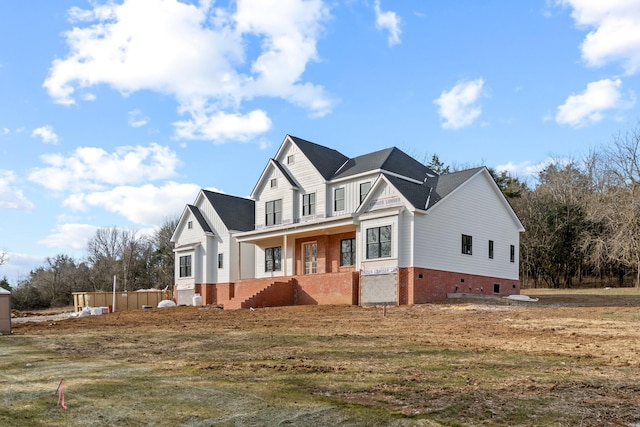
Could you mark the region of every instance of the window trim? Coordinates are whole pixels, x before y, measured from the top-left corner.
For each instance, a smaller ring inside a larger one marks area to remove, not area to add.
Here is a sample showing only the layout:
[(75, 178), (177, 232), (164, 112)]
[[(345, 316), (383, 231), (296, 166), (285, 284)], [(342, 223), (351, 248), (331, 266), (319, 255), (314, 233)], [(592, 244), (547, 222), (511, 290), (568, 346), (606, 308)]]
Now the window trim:
[(190, 254), (188, 255), (184, 255), (179, 257), (179, 278), (187, 278), (192, 277), (192, 255)]
[(472, 255), (472, 236), (470, 235), (462, 234), (461, 249), (461, 253), (465, 255)]
[(308, 216), (315, 215), (316, 207), (316, 196), (315, 198), (316, 193), (302, 194), (302, 216)]
[[(277, 225), (282, 223), (282, 199), (278, 199), (265, 202), (265, 226)], [(279, 208), (279, 210), (276, 209)]]
[[(391, 225), (384, 225), (382, 226), (372, 227), (366, 229), (366, 259), (392, 258), (392, 253), (393, 230)], [(382, 229), (389, 229), (389, 240), (381, 240)], [(370, 241), (370, 230), (375, 232), (377, 241)], [(376, 248), (377, 256), (372, 255), (372, 248)], [(387, 246), (388, 244), (388, 251), (383, 251), (383, 248)], [(383, 254), (388, 253), (388, 256)]]
[[(340, 241), (340, 260), (339, 264), (341, 267), (346, 266), (354, 266), (356, 261), (356, 241), (355, 236), (354, 238), (342, 239)], [(343, 242), (349, 242), (349, 252), (343, 251)], [(345, 254), (349, 256), (349, 264), (343, 263)]]
[[(281, 271), (282, 265), (282, 246), (276, 246), (272, 247), (265, 248), (264, 255), (265, 253), (265, 272), (270, 272)], [(275, 257), (277, 252), (277, 258)]]
[[(334, 211), (336, 212), (345, 210), (345, 189), (344, 187), (334, 188)], [(341, 196), (342, 197), (338, 198), (338, 194), (339, 190), (341, 194)], [(339, 201), (341, 202), (341, 207), (337, 206)]]

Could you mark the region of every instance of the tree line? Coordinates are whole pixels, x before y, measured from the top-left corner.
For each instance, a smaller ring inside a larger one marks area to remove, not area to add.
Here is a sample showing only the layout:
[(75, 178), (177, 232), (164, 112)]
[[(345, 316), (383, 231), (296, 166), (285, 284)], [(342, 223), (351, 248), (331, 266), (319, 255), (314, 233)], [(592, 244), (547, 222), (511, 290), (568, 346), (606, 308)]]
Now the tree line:
[(118, 290), (161, 289), (172, 288), (174, 280), (174, 261), (173, 246), (170, 239), (178, 222), (178, 218), (167, 220), (151, 235), (142, 234), (136, 230), (125, 230), (114, 227), (98, 229), (93, 237), (88, 240), (86, 258), (79, 261), (65, 254), (60, 254), (45, 259), (44, 265), (30, 271), (28, 277), (19, 281), (15, 287), (11, 287), (6, 278), (0, 280), (0, 286), (11, 291), (12, 307), (19, 310), (25, 310), (73, 305), (72, 292), (112, 291), (113, 277), (116, 276)]

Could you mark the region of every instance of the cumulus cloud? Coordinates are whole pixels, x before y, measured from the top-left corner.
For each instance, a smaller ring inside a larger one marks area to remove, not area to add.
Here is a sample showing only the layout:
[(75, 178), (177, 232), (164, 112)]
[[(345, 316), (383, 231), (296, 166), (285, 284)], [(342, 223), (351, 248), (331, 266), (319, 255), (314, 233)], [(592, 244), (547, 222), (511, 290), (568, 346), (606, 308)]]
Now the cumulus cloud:
[(221, 140), (227, 138), (242, 141), (250, 140), (256, 136), (269, 130), (271, 126), (271, 121), (265, 112), (261, 110), (255, 110), (246, 115), (230, 114), (220, 112), (210, 115), (194, 112), (190, 120), (175, 122), (177, 138)]
[(579, 26), (591, 29), (581, 45), (582, 57), (586, 64), (593, 67), (600, 67), (612, 62), (621, 62), (626, 74), (636, 74), (640, 69), (640, 3), (635, 0), (619, 0), (597, 1), (575, 0), (557, 0), (560, 5), (572, 8), (571, 15)]
[[(178, 103), (178, 112), (191, 116), (175, 123), (180, 138), (225, 140), (237, 137), (236, 123), (239, 117), (253, 121), (260, 112), (242, 113), (243, 102), (262, 96), (280, 98), (309, 110), (312, 116), (321, 116), (331, 112), (334, 101), (320, 85), (302, 81), (303, 73), (310, 62), (318, 60), (316, 45), (330, 12), (321, 0), (241, 0), (230, 2), (227, 8), (216, 7), (212, 1), (202, 1), (197, 4), (190, 4), (176, 0), (125, 0), (119, 4), (108, 2), (89, 9), (71, 8), (68, 15), (75, 27), (64, 34), (70, 52), (65, 58), (54, 60), (43, 85), (56, 103), (70, 105), (82, 98), (91, 87), (105, 84), (125, 94), (143, 90), (149, 90), (173, 96)], [(253, 129), (264, 129), (269, 120), (262, 117), (260, 126)], [(228, 119), (232, 124), (220, 123)]]
[(463, 81), (458, 83), (450, 91), (443, 91), (438, 99), (433, 101), (439, 108), (439, 114), (443, 122), (442, 127), (446, 129), (459, 129), (471, 125), (481, 114), (481, 106), (476, 103), (482, 94), (483, 96), (484, 80), (481, 78), (470, 81)]
[(74, 194), (65, 199), (62, 205), (77, 211), (85, 211), (89, 207), (100, 207), (108, 211), (121, 215), (131, 222), (141, 225), (156, 225), (161, 223), (165, 218), (172, 217), (181, 213), (187, 203), (191, 203), (201, 188), (194, 184), (182, 184), (169, 181), (160, 186), (148, 184), (137, 187), (129, 186), (119, 186), (109, 190)]
[(16, 188), (11, 184), (16, 180), (15, 175), (12, 171), (0, 170), (0, 209), (24, 210), (27, 211), (32, 210), (34, 207), (33, 203), (26, 198), (21, 190)]
[(559, 106), (555, 119), (558, 124), (564, 124), (576, 127), (580, 127), (597, 122), (603, 119), (605, 111), (613, 109), (627, 108), (635, 102), (632, 100), (624, 100), (621, 93), (621, 89), (622, 83), (620, 79), (605, 79), (598, 81), (589, 83), (586, 88), (582, 93), (570, 95), (563, 104)]
[(56, 145), (58, 142), (58, 137), (54, 131), (53, 127), (48, 125), (41, 127), (37, 128), (32, 131), (32, 137), (40, 137), (44, 143), (48, 143)]
[(81, 250), (86, 248), (88, 240), (94, 236), (96, 231), (99, 227), (87, 224), (60, 224), (44, 238), (38, 241), (37, 243), (48, 247), (72, 249), (77, 250)]
[(375, 0), (374, 5), (374, 9), (376, 17), (376, 28), (388, 31), (388, 36), (387, 40), (390, 47), (391, 46), (401, 43), (400, 37), (401, 31), (400, 27), (401, 21), (400, 17), (395, 12), (389, 11), (381, 11), (380, 0)]
[(117, 147), (114, 152), (110, 153), (101, 148), (95, 147), (79, 147), (67, 157), (61, 154), (49, 154), (41, 156), (41, 160), (48, 166), (33, 170), (29, 175), (29, 179), (49, 189), (57, 191), (74, 191), (82, 189), (103, 189), (107, 186), (130, 184), (169, 178), (175, 176), (179, 161), (176, 153), (167, 147), (153, 143), (147, 146), (129, 146)]

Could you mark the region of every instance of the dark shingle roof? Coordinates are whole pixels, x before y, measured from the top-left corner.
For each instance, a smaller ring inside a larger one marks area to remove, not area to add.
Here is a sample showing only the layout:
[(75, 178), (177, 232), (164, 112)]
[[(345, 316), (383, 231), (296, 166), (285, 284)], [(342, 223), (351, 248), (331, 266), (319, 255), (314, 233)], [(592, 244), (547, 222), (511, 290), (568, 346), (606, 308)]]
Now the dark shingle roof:
[(212, 230), (201, 212), (196, 206), (187, 204), (187, 207), (196, 219), (203, 230), (203, 231), (211, 233), (213, 231)]
[(350, 159), (335, 174), (331, 179), (337, 179), (355, 175), (366, 172), (377, 170), (381, 170), (408, 177), (417, 180), (422, 181), (429, 175), (435, 175), (435, 173), (424, 165), (402, 151), (395, 147), (385, 149)]
[(483, 168), (474, 168), (466, 170), (428, 178), (426, 181), (420, 184), (390, 175), (386, 174), (384, 175), (395, 188), (417, 209), (426, 210), (432, 207)]
[(292, 187), (296, 188), (299, 186), (298, 185), (287, 171), (282, 165), (281, 163), (274, 159), (271, 159), (272, 163), (274, 163), (281, 173), (287, 180)]
[(315, 167), (325, 180), (329, 180), (333, 175), (348, 159), (349, 158), (336, 150), (293, 136), (289, 135), (292, 140)]
[(207, 190), (202, 190), (205, 195), (216, 211), (228, 230), (243, 231), (247, 231), (254, 230), (255, 216), (254, 201), (249, 199), (214, 192)]

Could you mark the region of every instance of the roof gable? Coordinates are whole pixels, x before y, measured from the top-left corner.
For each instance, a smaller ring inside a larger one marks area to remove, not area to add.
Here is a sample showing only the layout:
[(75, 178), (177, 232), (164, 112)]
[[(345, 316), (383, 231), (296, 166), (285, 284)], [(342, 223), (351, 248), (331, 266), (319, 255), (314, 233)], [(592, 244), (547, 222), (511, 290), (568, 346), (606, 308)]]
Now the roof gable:
[(253, 200), (206, 190), (202, 190), (202, 193), (210, 203), (228, 230), (241, 231), (248, 231), (254, 229), (255, 221), (255, 203)]

